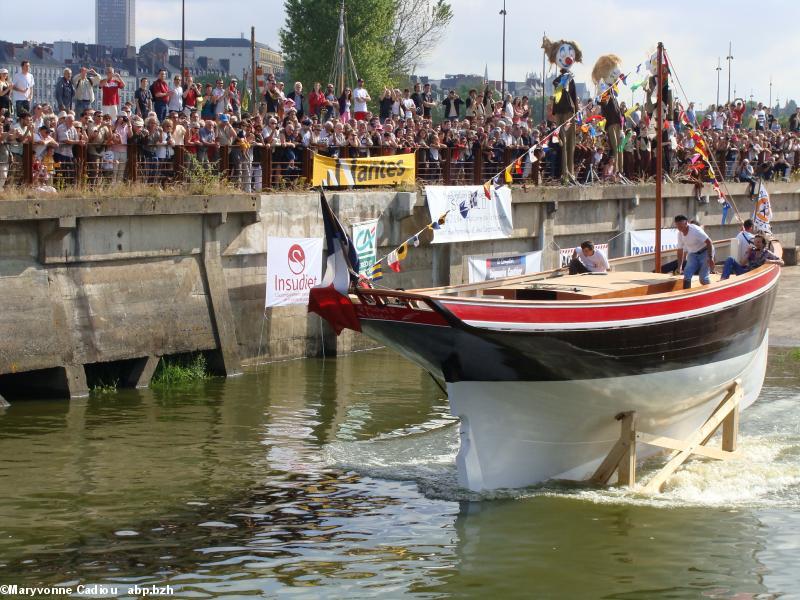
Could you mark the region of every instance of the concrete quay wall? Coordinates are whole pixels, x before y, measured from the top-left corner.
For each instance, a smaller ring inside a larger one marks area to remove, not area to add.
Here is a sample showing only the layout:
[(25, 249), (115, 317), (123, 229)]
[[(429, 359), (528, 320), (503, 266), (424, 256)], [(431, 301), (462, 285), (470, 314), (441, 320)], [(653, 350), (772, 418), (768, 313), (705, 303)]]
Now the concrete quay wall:
[[(146, 385), (159, 356), (198, 351), (208, 352), (217, 373), (237, 374), (242, 364), (356, 350), (372, 346), (365, 337), (345, 333), (337, 339), (316, 315), (308, 315), (304, 306), (264, 309), (267, 237), (322, 237), (322, 226), (317, 193), (284, 193), (258, 196), (236, 195), (215, 197), (95, 199), (0, 200), (0, 394), (5, 378), (32, 372), (37, 383), (65, 395), (76, 396), (88, 393), (84, 366), (115, 362), (124, 363), (129, 373), (122, 385)], [(601, 243), (611, 239), (611, 256), (622, 256), (626, 250), (626, 230), (652, 228), (655, 202), (653, 185), (573, 188), (513, 189), (514, 234), (510, 239), (441, 245), (423, 244), (410, 252), (401, 273), (385, 275), (384, 285), (407, 288), (463, 283), (467, 255), (499, 254), (544, 249), (546, 268), (557, 264), (557, 247), (570, 247), (587, 238)], [(379, 255), (383, 255), (430, 222), (423, 194), (389, 191), (330, 192), (332, 206), (345, 224), (379, 217)], [(696, 201), (691, 186), (665, 185), (664, 227), (679, 212), (702, 222), (714, 240), (736, 235), (736, 225), (721, 226), (719, 204)], [(775, 217), (774, 227), (792, 259), (800, 217), (800, 185), (774, 184), (770, 186)], [(753, 208), (742, 183), (730, 187), (743, 215)]]

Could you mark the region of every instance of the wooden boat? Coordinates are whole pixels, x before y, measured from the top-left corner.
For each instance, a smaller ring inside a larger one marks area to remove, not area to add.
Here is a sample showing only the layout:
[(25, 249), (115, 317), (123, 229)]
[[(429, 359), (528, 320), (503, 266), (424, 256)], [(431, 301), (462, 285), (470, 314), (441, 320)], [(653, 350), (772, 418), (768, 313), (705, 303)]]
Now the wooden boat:
[[(559, 276), (553, 272), (466, 285), (406, 291), (356, 287), (347, 257), (353, 247), (322, 196), (329, 262), (322, 286), (310, 290), (309, 309), (325, 318), (338, 332), (345, 328), (356, 330), (397, 351), (445, 383), (452, 413), (460, 418), (461, 444), (457, 459), (460, 484), (472, 490), (526, 486), (552, 478), (583, 480), (591, 475), (619, 438), (618, 414), (635, 410), (641, 427), (655, 435), (683, 439), (705, 423), (735, 379), (743, 381), (742, 410), (758, 398), (766, 368), (769, 318), (774, 302), (780, 270), (777, 265), (766, 265), (738, 277), (683, 289), (682, 276), (643, 272), (641, 259), (616, 259), (612, 273)], [(656, 249), (650, 268), (659, 272), (661, 211), (659, 174), (656, 186)]]

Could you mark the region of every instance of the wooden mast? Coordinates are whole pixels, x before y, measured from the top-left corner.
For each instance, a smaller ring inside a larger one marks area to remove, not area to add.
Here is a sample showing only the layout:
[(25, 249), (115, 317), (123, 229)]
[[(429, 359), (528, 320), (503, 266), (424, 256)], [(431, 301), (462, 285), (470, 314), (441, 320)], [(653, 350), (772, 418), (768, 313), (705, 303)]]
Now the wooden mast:
[(657, 76), (657, 104), (656, 108), (657, 118), (657, 131), (656, 140), (657, 144), (656, 155), (655, 213), (655, 246), (654, 250), (655, 268), (656, 273), (660, 272), (662, 263), (661, 256), (661, 235), (663, 203), (662, 198), (663, 168), (663, 78), (663, 43), (659, 42), (657, 50), (657, 66), (656, 70)]

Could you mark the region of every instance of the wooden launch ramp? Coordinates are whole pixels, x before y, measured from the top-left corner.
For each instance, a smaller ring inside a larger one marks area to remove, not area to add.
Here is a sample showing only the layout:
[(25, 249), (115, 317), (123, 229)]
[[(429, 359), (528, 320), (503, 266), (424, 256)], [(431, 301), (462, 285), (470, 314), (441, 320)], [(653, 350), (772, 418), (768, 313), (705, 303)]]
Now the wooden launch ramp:
[[(706, 421), (685, 440), (656, 435), (637, 430), (637, 416), (635, 411), (620, 413), (616, 418), (621, 421), (621, 436), (607, 456), (591, 477), (590, 482), (597, 485), (607, 485), (614, 473), (618, 473), (617, 483), (628, 487), (637, 492), (649, 494), (661, 492), (668, 478), (693, 454), (723, 461), (736, 455), (739, 421), (739, 408), (743, 393), (742, 383), (738, 378), (725, 388), (725, 394), (721, 402)], [(637, 486), (636, 482), (637, 442), (646, 444), (675, 452), (663, 467), (643, 486)], [(709, 447), (708, 443), (721, 426), (722, 438), (721, 448)], [(718, 389), (713, 395), (720, 394)]]

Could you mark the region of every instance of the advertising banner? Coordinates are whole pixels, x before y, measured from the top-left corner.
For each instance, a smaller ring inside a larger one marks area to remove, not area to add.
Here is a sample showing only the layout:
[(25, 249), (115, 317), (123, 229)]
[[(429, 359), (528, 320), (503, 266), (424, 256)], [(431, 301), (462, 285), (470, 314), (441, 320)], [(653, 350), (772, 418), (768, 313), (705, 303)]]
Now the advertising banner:
[(321, 281), (323, 240), (319, 238), (289, 238), (269, 237), (267, 243), (267, 274), (265, 307), (283, 306), (308, 303), (309, 290)]
[[(631, 249), (631, 255), (635, 256), (640, 254), (651, 253), (655, 252), (655, 230), (630, 231)], [(677, 240), (678, 231), (673, 228), (668, 229), (662, 229), (661, 236), (661, 250), (669, 250), (677, 248), (678, 238)]]
[(486, 198), (483, 186), (429, 186), (425, 188), (431, 220), (436, 221), (447, 212), (445, 223), (434, 229), (434, 238), (432, 243), (444, 243), (505, 238), (510, 237), (513, 231), (510, 188), (506, 186), (491, 190), (491, 199)]
[(377, 258), (377, 232), (378, 218), (363, 222), (352, 224), (352, 237), (354, 246), (359, 259), (359, 274), (368, 275)]
[(499, 257), (473, 256), (468, 257), (468, 271), (469, 283), (474, 283), (507, 277), (535, 273), (541, 271), (542, 251), (535, 251), (529, 253)]
[(373, 186), (403, 184), (415, 185), (415, 154), (404, 154), (376, 157), (369, 157), (349, 159), (329, 157), (314, 153), (313, 166), (312, 185), (332, 187), (337, 186)]

